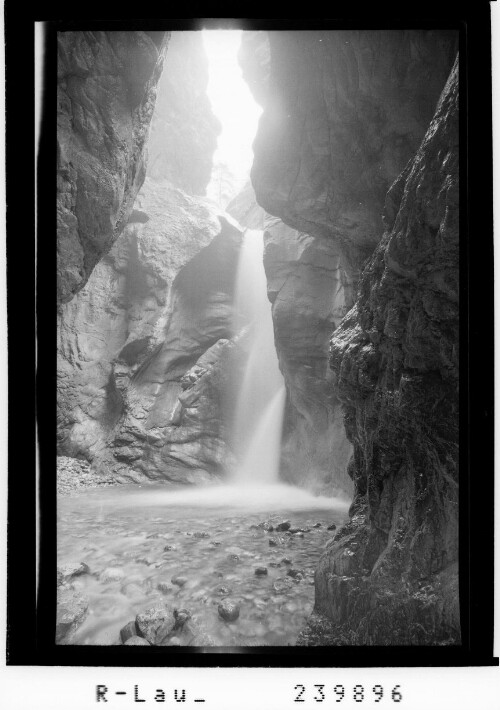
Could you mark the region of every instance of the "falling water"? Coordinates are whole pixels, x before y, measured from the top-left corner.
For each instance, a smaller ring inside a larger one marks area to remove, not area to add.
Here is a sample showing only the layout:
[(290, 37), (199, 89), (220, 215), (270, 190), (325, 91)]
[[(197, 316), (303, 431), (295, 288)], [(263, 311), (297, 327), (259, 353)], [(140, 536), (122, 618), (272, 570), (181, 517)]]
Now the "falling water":
[(275, 345), (270, 303), (267, 297), (267, 285), (263, 262), (263, 232), (258, 230), (247, 230), (243, 240), (236, 282), (234, 328), (235, 334), (247, 327), (245, 339), (247, 346), (243, 375), (238, 394), (232, 434), (233, 446), (239, 463), (233, 474), (233, 480), (239, 483), (275, 483), (278, 479), (282, 426), (285, 396), (284, 380), (279, 368)]

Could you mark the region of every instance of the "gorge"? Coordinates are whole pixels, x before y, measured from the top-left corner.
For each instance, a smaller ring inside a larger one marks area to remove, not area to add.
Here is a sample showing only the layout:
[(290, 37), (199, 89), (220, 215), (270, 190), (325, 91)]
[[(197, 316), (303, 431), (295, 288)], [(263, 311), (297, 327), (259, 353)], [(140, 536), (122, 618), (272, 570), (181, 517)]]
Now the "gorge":
[[(58, 592), (57, 643), (95, 645), (225, 646), (454, 645), (460, 643), (458, 579), (458, 35), (448, 30), (217, 31), (159, 32), (59, 32), (58, 117)], [(252, 132), (253, 151), (229, 140)], [(232, 119), (213, 113), (227, 103)]]

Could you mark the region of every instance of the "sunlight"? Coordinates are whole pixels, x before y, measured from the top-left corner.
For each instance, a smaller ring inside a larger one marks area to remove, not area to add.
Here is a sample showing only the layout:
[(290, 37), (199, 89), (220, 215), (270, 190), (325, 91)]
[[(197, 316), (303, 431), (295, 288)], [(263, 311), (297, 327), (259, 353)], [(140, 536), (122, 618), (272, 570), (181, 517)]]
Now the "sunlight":
[(258, 122), (262, 109), (255, 101), (242, 75), (237, 56), (241, 44), (242, 30), (203, 30), (202, 35), (209, 62), (209, 82), (207, 91), (214, 113), (222, 123), (222, 132), (218, 139), (218, 146), (214, 156), (214, 168), (211, 181), (207, 189), (207, 196), (224, 206), (241, 190), (248, 178), (253, 159), (252, 144), (256, 134)]

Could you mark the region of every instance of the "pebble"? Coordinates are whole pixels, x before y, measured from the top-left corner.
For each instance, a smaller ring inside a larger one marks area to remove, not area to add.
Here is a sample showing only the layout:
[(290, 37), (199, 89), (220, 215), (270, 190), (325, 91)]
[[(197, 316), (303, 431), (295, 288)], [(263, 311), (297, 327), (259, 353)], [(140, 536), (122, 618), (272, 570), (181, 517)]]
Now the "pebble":
[(99, 576), (99, 580), (104, 583), (123, 580), (125, 576), (124, 571), (120, 568), (110, 568), (105, 569)]
[(206, 538), (210, 537), (210, 534), (206, 532), (200, 531), (193, 533), (193, 537), (198, 538)]
[(288, 578), (277, 578), (273, 584), (273, 588), (274, 588), (276, 592), (280, 593), (285, 592), (291, 588), (293, 584), (292, 579)]
[(165, 594), (169, 592), (173, 589), (167, 582), (160, 582), (157, 584), (157, 588), (160, 592)]
[(315, 528), (319, 528), (322, 527), (322, 523), (321, 522), (317, 522), (311, 527)]
[(292, 560), (290, 558), (286, 557), (282, 558), (281, 562), (285, 564), (292, 564)]
[(89, 602), (88, 598), (74, 591), (63, 588), (58, 591), (57, 600), (56, 639), (56, 644), (73, 633), (84, 620), (88, 612)]
[(263, 576), (268, 575), (268, 571), (266, 567), (257, 567), (255, 570), (255, 575), (258, 576)]
[(58, 585), (71, 580), (73, 578), (85, 574), (89, 574), (90, 570), (87, 564), (80, 562), (76, 563), (74, 562), (70, 562), (57, 567), (57, 581)]
[(288, 521), (283, 521), (276, 526), (276, 531), (286, 531), (290, 529), (291, 525), (292, 524)]
[(171, 583), (180, 587), (183, 587), (187, 582), (188, 581), (186, 577), (180, 576), (178, 575), (171, 578)]
[(181, 627), (188, 621), (192, 618), (192, 614), (186, 609), (179, 609), (181, 610), (174, 609), (174, 612), (173, 612), (176, 623), (176, 627)]
[(328, 529), (326, 530), (331, 531), (336, 530), (337, 526), (334, 524), (332, 524), (326, 528)]
[(171, 551), (177, 551), (177, 547), (174, 545), (169, 545), (171, 544), (167, 545), (163, 548), (164, 550), (164, 552)]
[(142, 645), (146, 646), (152, 645), (146, 639), (138, 636), (133, 636), (129, 638), (124, 642), (124, 645)]
[(236, 554), (230, 554), (226, 557), (228, 561), (236, 563), (240, 561), (240, 557)]
[(258, 524), (257, 527), (266, 531), (267, 532), (272, 532), (274, 529), (273, 525), (269, 522), (262, 522)]
[(137, 615), (135, 620), (138, 632), (143, 637), (152, 645), (158, 645), (171, 633), (175, 625), (175, 620), (172, 610), (164, 606), (154, 606)]
[(137, 631), (135, 619), (124, 626), (120, 631), (120, 638), (123, 644), (129, 639), (137, 635)]
[(217, 594), (222, 595), (226, 595), (231, 593), (231, 589), (225, 586), (218, 587)]
[(235, 621), (239, 617), (240, 611), (239, 606), (233, 602), (227, 601), (229, 600), (225, 600), (218, 605), (218, 613), (221, 618), (226, 621), (231, 622)]

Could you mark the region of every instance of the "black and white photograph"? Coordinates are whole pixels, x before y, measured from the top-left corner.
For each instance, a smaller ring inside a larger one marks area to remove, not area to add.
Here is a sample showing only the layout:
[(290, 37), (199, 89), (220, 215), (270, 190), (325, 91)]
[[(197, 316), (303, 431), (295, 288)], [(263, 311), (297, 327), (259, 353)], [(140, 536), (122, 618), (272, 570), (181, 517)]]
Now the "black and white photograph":
[[(479, 173), (479, 157), (489, 159), (491, 116), (475, 148), (471, 139), (483, 106), (491, 112), (491, 83), (479, 105), (474, 62), (488, 70), (475, 50), (483, 31), (455, 16), (416, 15), (412, 18), (374, 21), (201, 19), (183, 20), (49, 20), (41, 31), (40, 140), (37, 156), (37, 487), (36, 586), (32, 636), (21, 637), (18, 553), (23, 483), (12, 472), (14, 449), (18, 457), (21, 431), (11, 432), (9, 474), (8, 642), (12, 663), (60, 665), (271, 665), (276, 666), (497, 665), (493, 652), (493, 439), (492, 434), (493, 254), (491, 166)], [(17, 364), (12, 362), (16, 331), (9, 294), (10, 408)], [(311, 700), (306, 685), (297, 685), (292, 702)], [(379, 703), (385, 690), (374, 684), (370, 700)], [(337, 684), (325, 700), (342, 702)], [(480, 180), (484, 207), (477, 212)], [(390, 705), (403, 699), (394, 689)], [(104, 684), (96, 697), (106, 703)], [(354, 685), (354, 702), (364, 701)]]
[(460, 643), (458, 552), (459, 91), (458, 32), (442, 30), (241, 31), (225, 30), (163, 31), (58, 31), (58, 370), (57, 547), (58, 577), (56, 639), (57, 644), (186, 646), (439, 645)]

